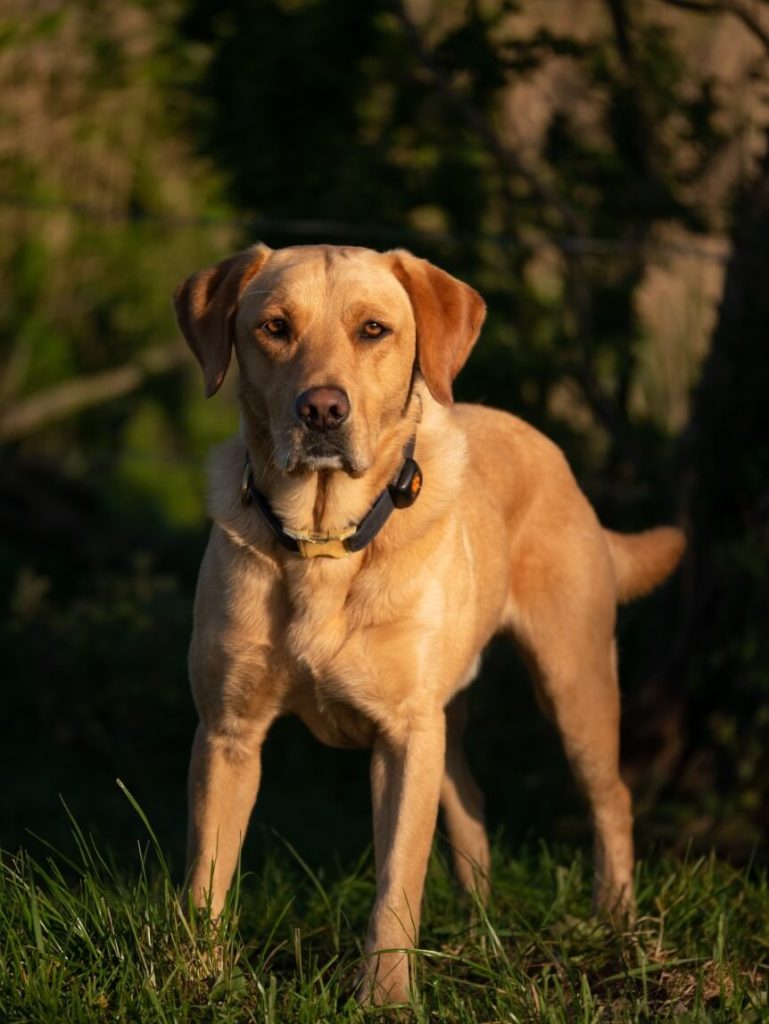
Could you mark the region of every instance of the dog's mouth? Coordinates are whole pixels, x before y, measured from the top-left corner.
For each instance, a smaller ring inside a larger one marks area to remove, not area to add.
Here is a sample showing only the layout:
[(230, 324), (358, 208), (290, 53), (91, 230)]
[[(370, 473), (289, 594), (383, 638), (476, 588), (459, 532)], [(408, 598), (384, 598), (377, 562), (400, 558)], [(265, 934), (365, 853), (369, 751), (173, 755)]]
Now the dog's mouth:
[(347, 434), (334, 432), (314, 433), (303, 431), (291, 439), (281, 468), (288, 473), (315, 472), (323, 470), (341, 470), (356, 478), (365, 470), (353, 449)]

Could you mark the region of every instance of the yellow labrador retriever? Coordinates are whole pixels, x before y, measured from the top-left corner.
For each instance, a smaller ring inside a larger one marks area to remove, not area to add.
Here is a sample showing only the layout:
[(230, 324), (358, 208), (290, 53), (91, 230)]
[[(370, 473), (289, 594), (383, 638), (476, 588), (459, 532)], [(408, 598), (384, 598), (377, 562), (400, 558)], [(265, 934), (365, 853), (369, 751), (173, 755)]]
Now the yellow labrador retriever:
[(335, 746), (370, 746), (377, 890), (358, 995), (362, 1002), (398, 1002), (409, 998), (409, 948), (417, 943), (423, 883), (440, 804), (461, 883), (484, 894), (490, 862), (481, 799), (462, 752), (463, 692), (476, 675), (481, 651), (496, 632), (511, 633), (532, 671), (541, 702), (558, 726), (570, 764), (589, 801), (595, 835), (595, 902), (598, 909), (620, 916), (632, 913), (632, 801), (618, 771), (619, 696), (614, 635), (616, 604), (650, 590), (673, 570), (684, 546), (680, 531), (667, 527), (625, 537), (602, 528), (556, 445), (513, 415), (477, 406), (452, 406), (452, 383), (477, 339), (486, 310), (475, 290), (406, 250), (380, 253), (361, 248), (313, 246), (276, 250), (258, 244), (188, 278), (174, 293), (179, 325), (202, 367), (208, 396), (218, 391), (235, 348), (240, 371), (241, 433), (216, 452), (211, 469), (212, 532), (200, 572), (190, 656), (192, 687), (200, 718), (190, 765), (189, 885), (194, 899), (220, 912), (259, 787), (261, 746), (274, 719), (296, 713), (319, 739)]

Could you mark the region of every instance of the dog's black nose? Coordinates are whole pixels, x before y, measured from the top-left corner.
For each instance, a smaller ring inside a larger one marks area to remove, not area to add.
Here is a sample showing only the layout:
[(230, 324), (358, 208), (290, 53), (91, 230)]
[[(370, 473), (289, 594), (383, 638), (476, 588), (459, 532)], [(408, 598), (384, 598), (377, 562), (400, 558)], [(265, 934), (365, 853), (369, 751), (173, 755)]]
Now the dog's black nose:
[(341, 426), (349, 416), (350, 408), (349, 400), (345, 391), (339, 388), (331, 386), (309, 388), (301, 393), (296, 400), (295, 407), (297, 415), (302, 422), (310, 429), (323, 432), (335, 430)]

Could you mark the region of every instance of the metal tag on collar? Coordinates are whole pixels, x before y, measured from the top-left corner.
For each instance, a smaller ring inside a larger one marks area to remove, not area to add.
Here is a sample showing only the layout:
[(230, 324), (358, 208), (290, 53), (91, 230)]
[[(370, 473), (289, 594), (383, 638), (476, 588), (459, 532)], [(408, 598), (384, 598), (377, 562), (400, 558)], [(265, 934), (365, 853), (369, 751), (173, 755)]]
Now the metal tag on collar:
[(251, 502), (251, 495), (250, 491), (252, 480), (251, 466), (248, 454), (246, 454), (240, 492), (241, 505), (248, 506)]
[(344, 542), (357, 532), (357, 526), (351, 526), (336, 534), (324, 534), (307, 531), (295, 531), (284, 527), (284, 533), (296, 540), (301, 556), (306, 559), (320, 557), (343, 558), (350, 554)]
[(415, 502), (421, 490), (423, 481), (421, 468), (413, 458), (406, 458), (396, 480), (388, 487), (393, 504), (396, 508), (401, 509), (409, 507)]

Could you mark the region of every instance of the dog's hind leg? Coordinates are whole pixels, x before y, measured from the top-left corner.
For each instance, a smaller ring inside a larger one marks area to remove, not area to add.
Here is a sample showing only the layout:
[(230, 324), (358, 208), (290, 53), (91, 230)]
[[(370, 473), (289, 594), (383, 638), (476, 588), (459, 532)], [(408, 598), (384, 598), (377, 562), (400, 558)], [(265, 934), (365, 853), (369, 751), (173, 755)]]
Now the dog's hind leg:
[(513, 584), (506, 618), (534, 675), (542, 703), (557, 725), (570, 766), (589, 803), (593, 827), (595, 872), (594, 908), (619, 923), (634, 917), (631, 795), (620, 777), (619, 758), (620, 701), (614, 635), (616, 616), (616, 588), (610, 555), (594, 515), (584, 500), (581, 506), (570, 506), (567, 516), (559, 506), (542, 510), (543, 522), (537, 521), (536, 536), (522, 538), (515, 554)]
[(614, 640), (601, 642), (592, 636), (565, 648), (562, 635), (559, 645), (538, 650), (536, 660), (538, 683), (560, 733), (566, 754), (577, 780), (589, 803), (594, 833), (594, 909), (619, 924), (634, 916), (632, 814), (630, 794), (619, 773), (619, 731), (620, 705)]
[(471, 774), (463, 746), (463, 737), (467, 720), (467, 696), (461, 691), (446, 708), (447, 735), (445, 769), (441, 787), (441, 806), (454, 860), (455, 868), (460, 884), (468, 891), (474, 891), (484, 901), (488, 894), (490, 859), (489, 847), (485, 824), (483, 795)]

